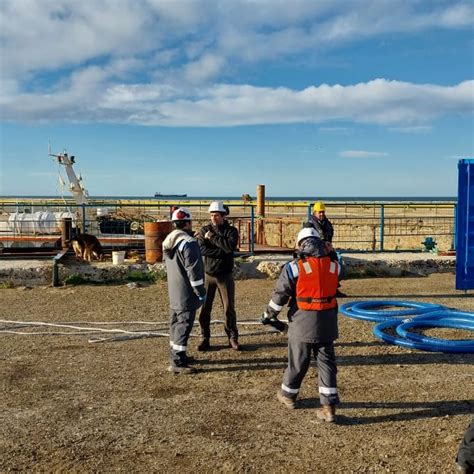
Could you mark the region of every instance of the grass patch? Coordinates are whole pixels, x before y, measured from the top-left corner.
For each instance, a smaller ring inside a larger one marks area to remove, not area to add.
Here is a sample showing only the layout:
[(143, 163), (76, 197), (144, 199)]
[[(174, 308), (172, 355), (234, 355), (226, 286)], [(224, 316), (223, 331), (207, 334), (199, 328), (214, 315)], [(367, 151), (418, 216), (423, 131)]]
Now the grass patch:
[(166, 280), (166, 273), (164, 269), (160, 270), (150, 271), (145, 272), (138, 270), (134, 270), (128, 273), (125, 278), (127, 281), (134, 282), (146, 282), (153, 283), (159, 281)]
[(90, 281), (80, 275), (76, 274), (71, 274), (73, 275), (69, 275), (64, 278), (64, 285), (79, 285), (86, 284), (90, 283)]
[(166, 281), (167, 279), (167, 274), (165, 268), (159, 268), (151, 272), (154, 274), (155, 278), (155, 282), (158, 281)]
[(14, 283), (10, 280), (6, 280), (1, 282), (0, 283), (0, 289), (12, 289), (15, 287)]
[(373, 270), (369, 269), (365, 269), (359, 271), (355, 270), (351, 270), (347, 271), (346, 269), (346, 274), (344, 279), (358, 279), (367, 278), (380, 277), (384, 276), (382, 271), (378, 273)]

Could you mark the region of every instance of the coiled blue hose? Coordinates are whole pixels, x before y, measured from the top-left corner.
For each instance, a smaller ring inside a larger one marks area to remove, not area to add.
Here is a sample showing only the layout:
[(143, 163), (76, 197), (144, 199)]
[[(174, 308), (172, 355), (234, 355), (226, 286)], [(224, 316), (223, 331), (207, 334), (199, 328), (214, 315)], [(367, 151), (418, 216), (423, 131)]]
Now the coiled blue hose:
[(420, 334), (410, 332), (410, 329), (417, 328), (450, 328), (468, 330), (474, 330), (474, 323), (469, 323), (463, 320), (452, 319), (446, 318), (448, 319), (428, 320), (422, 320), (418, 321), (414, 320), (399, 324), (396, 328), (396, 332), (400, 336), (410, 340), (425, 343), (436, 345), (447, 345), (453, 347), (458, 347), (467, 348), (472, 347), (474, 350), (474, 340), (454, 340), (439, 338), (435, 338)]
[[(437, 327), (461, 329), (474, 331), (474, 313), (451, 310), (446, 309), (417, 316), (410, 320), (406, 320), (392, 319), (378, 324), (373, 328), (373, 332), (376, 337), (391, 344), (395, 344), (403, 347), (428, 351), (451, 353), (474, 353), (474, 339), (470, 340), (451, 340), (438, 338), (434, 338), (410, 332), (409, 329), (420, 327)], [(399, 337), (390, 335), (385, 331), (394, 327)]]
[[(349, 302), (344, 304), (339, 308), (340, 312), (349, 317), (366, 321), (381, 322), (396, 318), (419, 315), (432, 312), (447, 309), (443, 306), (429, 303), (404, 301), (380, 300), (373, 300), (369, 301)], [(379, 308), (388, 308), (386, 307), (399, 308), (408, 308), (399, 310), (384, 310)]]
[[(400, 320), (391, 319), (378, 324), (373, 328), (373, 332), (376, 337), (388, 343), (411, 349), (416, 349), (425, 351), (449, 353), (474, 353), (474, 344), (457, 344), (457, 341), (448, 341), (452, 344), (444, 344), (440, 339), (438, 343), (414, 340), (403, 337), (399, 337), (393, 336), (387, 333), (386, 330), (397, 327), (400, 323)], [(431, 326), (436, 326), (437, 321), (433, 320)], [(427, 319), (419, 322), (426, 323), (430, 321)]]
[[(373, 321), (378, 323), (373, 329), (374, 336), (386, 342), (408, 348), (429, 351), (451, 353), (474, 353), (474, 339), (453, 340), (429, 337), (422, 334), (413, 333), (409, 329), (418, 328), (435, 327), (450, 328), (474, 331), (474, 313), (452, 310), (441, 305), (419, 302), (383, 300), (372, 300), (346, 303), (339, 308), (343, 314), (352, 318), (368, 321)], [(394, 328), (398, 336), (391, 335), (386, 331)], [(382, 309), (389, 308), (402, 308), (401, 309)], [(404, 320), (407, 316), (412, 318)]]
[(454, 318), (462, 320), (470, 321), (474, 321), (474, 313), (465, 311), (461, 311), (448, 308), (442, 308), (444, 309), (434, 311), (427, 314), (416, 316), (415, 320), (421, 320), (428, 319), (432, 320), (450, 318)]
[(474, 313), (444, 310), (414, 318), (413, 320), (402, 323), (396, 327), (396, 331), (399, 336), (410, 340), (434, 345), (435, 346), (448, 346), (463, 349), (463, 353), (467, 349), (474, 350), (474, 339), (462, 340), (454, 340), (439, 338), (435, 338), (420, 334), (410, 332), (411, 328), (435, 327), (450, 328), (468, 330), (474, 331)]

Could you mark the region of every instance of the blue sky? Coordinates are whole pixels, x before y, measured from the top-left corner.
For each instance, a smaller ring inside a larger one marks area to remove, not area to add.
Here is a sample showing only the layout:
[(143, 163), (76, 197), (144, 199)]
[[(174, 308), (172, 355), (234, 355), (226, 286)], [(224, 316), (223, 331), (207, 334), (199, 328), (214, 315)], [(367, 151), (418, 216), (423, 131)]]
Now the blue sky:
[(187, 193), (192, 196), (255, 194), (256, 184), (264, 183), (270, 196), (452, 196), (457, 194), (457, 159), (474, 157), (474, 5), (473, 1), (413, 0), (227, 1), (93, 0), (1, 0), (0, 7), (0, 195), (61, 195), (57, 166), (47, 154), (49, 140), (55, 153), (66, 149), (77, 158), (77, 166), (91, 195), (151, 196), (154, 192)]

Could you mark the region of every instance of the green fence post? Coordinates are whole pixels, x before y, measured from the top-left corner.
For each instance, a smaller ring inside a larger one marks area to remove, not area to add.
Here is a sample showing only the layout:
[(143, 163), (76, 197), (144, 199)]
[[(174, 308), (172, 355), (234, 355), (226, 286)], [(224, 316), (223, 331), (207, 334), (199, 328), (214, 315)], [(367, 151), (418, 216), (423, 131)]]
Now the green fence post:
[(381, 204), (380, 211), (380, 251), (384, 251), (384, 204)]
[(85, 204), (82, 204), (82, 233), (87, 233), (86, 224), (86, 209)]

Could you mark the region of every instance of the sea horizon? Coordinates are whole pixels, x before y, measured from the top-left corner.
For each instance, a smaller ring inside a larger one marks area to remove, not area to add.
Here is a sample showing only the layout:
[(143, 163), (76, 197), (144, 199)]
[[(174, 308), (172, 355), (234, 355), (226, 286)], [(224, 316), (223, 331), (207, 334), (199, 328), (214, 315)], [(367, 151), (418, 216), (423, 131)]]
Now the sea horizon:
[[(379, 201), (387, 201), (391, 202), (396, 201), (407, 201), (416, 202), (433, 201), (444, 202), (457, 201), (457, 196), (266, 196), (265, 199), (269, 201), (318, 201), (318, 200), (331, 202), (332, 201), (362, 201), (366, 202)], [(163, 194), (165, 195), (159, 197), (149, 196), (104, 195), (92, 195), (88, 196), (89, 200), (164, 200), (164, 199), (176, 201), (183, 200), (187, 201), (192, 200), (206, 201), (219, 200), (229, 201), (236, 200), (242, 200), (242, 196), (229, 196), (219, 195), (197, 196), (190, 195), (185, 197), (181, 197)], [(4, 198), (11, 199), (58, 199), (65, 198), (65, 196), (55, 195), (0, 195), (0, 199)], [(73, 196), (67, 196), (66, 199), (73, 199)], [(252, 196), (254, 202), (257, 198)]]

